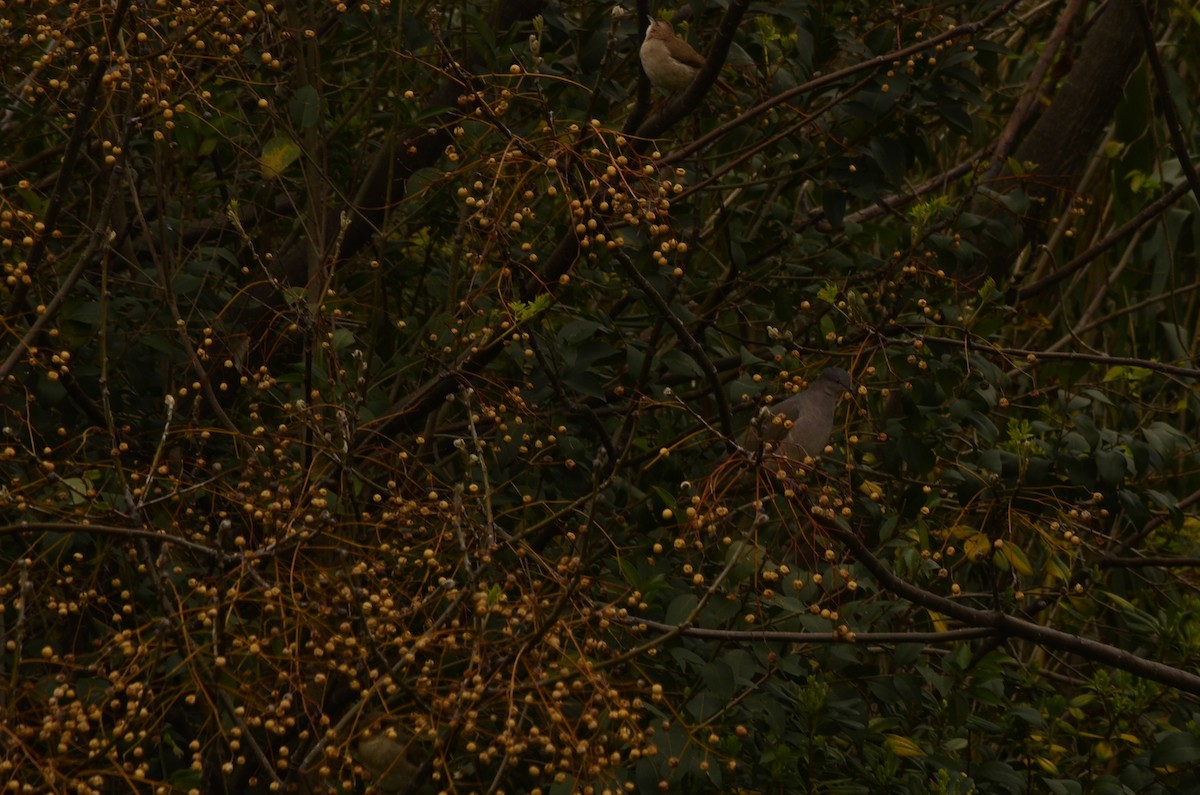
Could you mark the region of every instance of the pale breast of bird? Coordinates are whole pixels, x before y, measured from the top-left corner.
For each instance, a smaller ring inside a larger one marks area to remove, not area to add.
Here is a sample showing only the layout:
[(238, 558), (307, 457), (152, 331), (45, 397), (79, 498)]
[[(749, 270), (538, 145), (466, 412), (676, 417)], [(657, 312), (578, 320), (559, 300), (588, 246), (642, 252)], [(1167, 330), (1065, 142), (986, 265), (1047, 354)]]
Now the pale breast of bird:
[(684, 41), (675, 35), (670, 24), (661, 20), (652, 20), (639, 53), (643, 69), (654, 86), (665, 92), (676, 93), (685, 90), (705, 62), (704, 58)]

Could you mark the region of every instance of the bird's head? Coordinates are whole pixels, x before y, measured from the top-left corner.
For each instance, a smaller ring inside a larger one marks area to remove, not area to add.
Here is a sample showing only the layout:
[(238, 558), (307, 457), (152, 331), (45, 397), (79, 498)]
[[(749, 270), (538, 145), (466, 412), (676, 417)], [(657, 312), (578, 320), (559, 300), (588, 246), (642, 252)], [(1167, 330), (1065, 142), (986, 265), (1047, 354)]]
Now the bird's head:
[(648, 17), (649, 23), (646, 33), (646, 39), (662, 39), (666, 40), (674, 37), (673, 29), (670, 23), (664, 20), (657, 20), (652, 17)]
[(845, 370), (837, 367), (831, 367), (824, 370), (820, 375), (817, 380), (826, 384), (831, 388), (839, 391), (853, 392), (854, 388), (852, 380), (849, 373)]

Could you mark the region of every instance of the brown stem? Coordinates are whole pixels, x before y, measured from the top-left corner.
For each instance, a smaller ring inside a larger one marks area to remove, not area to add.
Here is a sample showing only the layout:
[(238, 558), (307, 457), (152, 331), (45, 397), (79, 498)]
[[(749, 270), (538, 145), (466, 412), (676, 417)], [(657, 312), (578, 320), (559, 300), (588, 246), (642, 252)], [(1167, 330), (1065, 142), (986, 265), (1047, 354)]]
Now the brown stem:
[(619, 618), (620, 623), (639, 628), (645, 628), (687, 636), (736, 642), (764, 642), (829, 644), (836, 643), (947, 643), (993, 636), (997, 634), (994, 629), (975, 627), (943, 631), (925, 632), (895, 632), (855, 633), (849, 638), (829, 632), (813, 632), (720, 630), (689, 626), (682, 627), (635, 616)]
[(141, 528), (125, 527), (92, 523), (86, 524), (56, 521), (33, 521), (0, 526), (0, 537), (35, 532), (48, 532), (99, 535), (144, 539), (162, 543), (180, 546), (216, 559), (224, 560), (228, 559), (228, 555), (214, 548), (179, 537)]

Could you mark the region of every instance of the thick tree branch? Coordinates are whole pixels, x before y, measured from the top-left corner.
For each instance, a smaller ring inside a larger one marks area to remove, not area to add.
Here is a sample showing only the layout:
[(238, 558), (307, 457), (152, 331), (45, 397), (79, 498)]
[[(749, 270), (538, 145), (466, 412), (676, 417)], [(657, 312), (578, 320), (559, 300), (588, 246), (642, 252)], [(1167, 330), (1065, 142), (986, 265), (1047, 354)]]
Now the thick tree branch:
[(710, 629), (692, 626), (678, 626), (636, 616), (630, 616), (619, 620), (632, 627), (640, 627), (690, 637), (737, 642), (788, 643), (804, 643), (825, 644), (830, 643), (885, 644), (919, 643), (926, 644), (953, 643), (998, 635), (995, 629), (974, 627), (937, 632), (873, 632), (855, 633), (848, 637), (829, 632), (798, 632), (769, 630), (749, 631)]
[(1005, 127), (997, 139), (991, 151), (992, 161), (986, 174), (987, 178), (994, 178), (1002, 171), (1010, 151), (1021, 129), (1035, 112), (1042, 95), (1042, 84), (1051, 66), (1059, 56), (1059, 50), (1083, 5), (1082, 0), (1069, 0), (1068, 5), (1060, 15), (1057, 23), (1047, 40), (1039, 59), (1026, 82), (1025, 87)]
[(913, 603), (955, 619), (970, 626), (990, 629), (1005, 635), (1030, 641), (1050, 649), (1076, 654), (1095, 663), (1107, 665), (1200, 697), (1200, 676), (1165, 664), (1149, 660), (1115, 647), (1021, 619), (997, 610), (984, 610), (971, 607), (959, 601), (931, 593), (900, 578), (872, 553), (858, 536), (851, 531), (826, 524), (823, 529), (847, 546), (862, 565), (875, 576), (880, 586)]

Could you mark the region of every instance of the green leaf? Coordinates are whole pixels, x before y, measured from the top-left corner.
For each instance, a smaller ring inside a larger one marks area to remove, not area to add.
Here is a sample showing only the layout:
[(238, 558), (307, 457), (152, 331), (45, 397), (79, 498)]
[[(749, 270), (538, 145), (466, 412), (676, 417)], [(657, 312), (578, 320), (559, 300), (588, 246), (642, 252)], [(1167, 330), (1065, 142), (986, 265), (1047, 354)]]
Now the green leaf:
[(429, 167), (416, 170), (407, 180), (405, 186), (406, 196), (410, 198), (438, 185), (445, 179), (445, 174), (441, 169)]
[[(999, 554), (992, 559), (998, 563), (1002, 561), (1018, 573), (1024, 576), (1030, 576), (1033, 572), (1033, 568), (1025, 554), (1015, 543), (1006, 542), (999, 548)], [(1002, 571), (1007, 567), (1000, 565)]]
[(1101, 450), (1096, 453), (1096, 459), (1097, 475), (1104, 484), (1110, 486), (1120, 485), (1124, 479), (1128, 468), (1128, 460), (1124, 454), (1109, 450)]
[(592, 337), (599, 331), (605, 328), (603, 324), (591, 320), (579, 319), (566, 324), (559, 330), (559, 340), (566, 345), (576, 345)]
[(90, 486), (83, 478), (75, 477), (63, 479), (62, 484), (67, 490), (71, 503), (75, 505), (79, 505), (88, 501), (86, 494)]
[(321, 100), (316, 88), (309, 84), (298, 89), (289, 104), (289, 110), (292, 121), (299, 129), (307, 129), (316, 125), (320, 117), (321, 107)]
[(940, 105), (940, 112), (943, 118), (950, 126), (959, 132), (965, 134), (970, 134), (973, 130), (971, 117), (964, 108), (956, 104), (944, 103)]
[(512, 313), (517, 324), (522, 324), (535, 317), (549, 307), (552, 298), (546, 293), (541, 293), (532, 302), (514, 301), (507, 302), (507, 306)]
[(1009, 714), (1018, 719), (1033, 727), (1041, 727), (1045, 725), (1045, 717), (1037, 710), (1027, 706), (1015, 705), (1009, 710)]
[(926, 756), (925, 751), (915, 742), (909, 738), (895, 734), (888, 734), (885, 740), (885, 746), (893, 755), (904, 758)]
[(353, 333), (349, 330), (345, 328), (336, 328), (331, 335), (330, 345), (337, 351), (343, 351), (347, 349), (355, 343), (355, 338)]
[(672, 601), (666, 612), (664, 619), (665, 623), (676, 625), (682, 624), (687, 620), (698, 604), (698, 598), (692, 594), (681, 594)]
[(1100, 441), (1100, 433), (1094, 422), (1089, 418), (1080, 414), (1076, 414), (1072, 418), (1075, 428), (1085, 439), (1090, 449), (1095, 449)]
[(974, 771), (974, 777), (976, 781), (992, 785), (986, 791), (1027, 792), (1025, 778), (1008, 764), (998, 761), (985, 761), (977, 766)]
[(1200, 739), (1193, 734), (1180, 732), (1161, 736), (1151, 753), (1151, 765), (1155, 768), (1171, 767), (1176, 768), (1195, 764), (1200, 761)]
[(669, 373), (687, 378), (693, 378), (702, 376), (703, 372), (695, 360), (690, 356), (677, 349), (672, 349), (665, 352), (659, 359)]
[(842, 226), (847, 207), (847, 197), (844, 192), (830, 188), (824, 192), (823, 209), (826, 219), (832, 227), (838, 228)]

